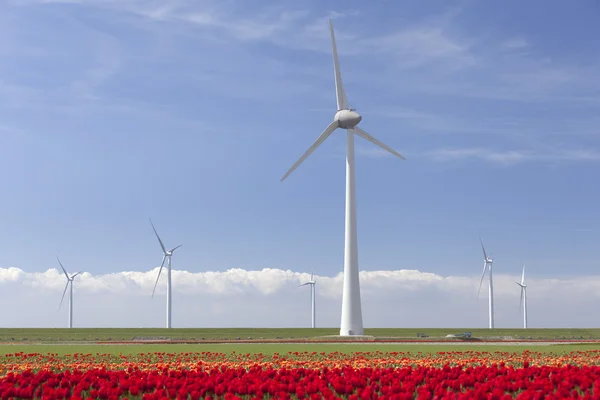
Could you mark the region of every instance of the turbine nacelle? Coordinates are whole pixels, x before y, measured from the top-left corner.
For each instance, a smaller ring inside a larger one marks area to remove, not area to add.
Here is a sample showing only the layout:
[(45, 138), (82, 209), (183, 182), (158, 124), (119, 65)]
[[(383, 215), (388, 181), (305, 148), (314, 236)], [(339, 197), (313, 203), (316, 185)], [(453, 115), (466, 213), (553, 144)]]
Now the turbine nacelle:
[(164, 256), (167, 257), (169, 257), (173, 255), (174, 251), (180, 247), (182, 246), (180, 245), (176, 247), (165, 252), (164, 251)]
[(68, 280), (72, 282), (73, 280), (74, 282), (74, 278), (80, 274), (82, 273), (80, 272), (78, 272), (72, 275), (72, 276), (67, 278)]
[(340, 128), (345, 129), (350, 129), (354, 127), (362, 120), (362, 116), (358, 113), (352, 109), (342, 109), (337, 112), (334, 117), (334, 121), (338, 122)]
[(316, 280), (313, 273), (311, 272), (310, 280), (298, 286), (301, 287), (308, 285), (316, 285)]

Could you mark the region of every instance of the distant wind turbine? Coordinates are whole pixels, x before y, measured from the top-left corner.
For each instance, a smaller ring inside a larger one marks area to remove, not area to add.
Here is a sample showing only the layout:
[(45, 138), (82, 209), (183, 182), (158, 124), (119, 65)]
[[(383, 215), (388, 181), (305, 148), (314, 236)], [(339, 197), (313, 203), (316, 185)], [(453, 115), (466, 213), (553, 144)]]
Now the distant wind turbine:
[(299, 287), (310, 285), (311, 287), (311, 312), (312, 328), (316, 328), (316, 301), (315, 297), (316, 293), (316, 281), (314, 277), (314, 275), (311, 270), (311, 276), (310, 281), (307, 282), (300, 285)]
[(376, 145), (397, 157), (404, 159), (402, 155), (357, 126), (363, 117), (350, 107), (343, 87), (332, 21), (330, 19), (329, 24), (332, 46), (337, 104), (337, 109), (332, 121), (309, 148), (292, 166), (281, 179), (282, 182), (303, 162), (331, 135), (338, 129), (346, 130), (346, 202), (345, 225), (345, 245), (340, 336), (364, 335), (361, 302), (358, 257), (356, 203), (355, 182), (354, 137), (358, 136)]
[(61, 300), (60, 304), (58, 309), (60, 310), (67, 290), (70, 285), (69, 308), (69, 312), (68, 327), (71, 328), (73, 327), (73, 284), (74, 278), (82, 272), (78, 272), (70, 276), (68, 274), (57, 255), (57, 259), (65, 276), (67, 281)]
[(520, 283), (515, 281), (516, 284), (520, 286), (521, 290), (520, 303), (520, 308), (522, 307), (524, 319), (524, 329), (527, 329), (527, 296), (526, 292), (527, 286), (525, 283), (525, 264), (523, 264), (522, 274), (522, 278)]
[(169, 250), (166, 249), (155, 228), (151, 220), (150, 220), (152, 227), (161, 247), (163, 253), (163, 257), (155, 285), (152, 294), (152, 299), (155, 292), (160, 276), (163, 266), (167, 260), (167, 309), (166, 328), (171, 328), (171, 314), (172, 304), (171, 297), (172, 293), (171, 272), (171, 259), (173, 252), (181, 246), (181, 244)]
[(484, 277), (487, 269), (489, 272), (489, 328), (492, 329), (494, 328), (494, 316), (493, 293), (493, 282), (492, 269), (493, 259), (487, 255), (482, 241), (480, 237), (481, 246), (483, 251), (484, 257), (484, 264), (483, 271), (479, 287), (478, 294), (478, 298), (480, 292)]

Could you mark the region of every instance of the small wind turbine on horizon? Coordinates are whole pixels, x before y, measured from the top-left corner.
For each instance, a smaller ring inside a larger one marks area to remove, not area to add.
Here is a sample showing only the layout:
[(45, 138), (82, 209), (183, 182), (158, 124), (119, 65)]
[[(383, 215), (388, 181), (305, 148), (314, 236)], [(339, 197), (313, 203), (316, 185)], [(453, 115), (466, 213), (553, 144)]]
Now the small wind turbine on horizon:
[(489, 272), (489, 329), (494, 329), (494, 317), (493, 294), (493, 282), (492, 269), (493, 259), (487, 255), (482, 241), (480, 237), (481, 246), (483, 251), (484, 257), (484, 265), (478, 292), (478, 299), (480, 292), (481, 288), (486, 271), (487, 269)]
[(153, 298), (161, 273), (161, 272), (167, 260), (167, 309), (166, 324), (166, 328), (171, 328), (171, 314), (172, 304), (171, 297), (172, 299), (171, 262), (171, 258), (175, 250), (183, 245), (179, 245), (169, 250), (166, 249), (153, 224), (151, 220), (150, 221), (151, 225), (158, 240), (161, 248), (163, 252), (163, 257), (162, 262), (160, 267), (155, 285), (152, 294), (152, 298)]
[(364, 335), (361, 303), (358, 258), (356, 205), (354, 151), (354, 135), (358, 136), (369, 141), (397, 157), (404, 159), (402, 155), (378, 140), (357, 126), (363, 117), (350, 107), (343, 87), (338, 58), (333, 25), (330, 18), (329, 23), (333, 54), (337, 107), (333, 120), (309, 148), (283, 176), (281, 181), (285, 180), (301, 163), (335, 131), (339, 128), (347, 130), (346, 139), (346, 204), (345, 227), (345, 242), (342, 305), (340, 336)]
[(70, 284), (69, 308), (69, 312), (68, 327), (71, 328), (73, 327), (73, 284), (74, 278), (82, 272), (78, 272), (70, 276), (68, 274), (57, 255), (58, 262), (67, 280), (67, 281), (58, 309), (59, 311), (64, 300), (65, 295)]
[(310, 281), (304, 283), (299, 286), (300, 287), (308, 285), (312, 286), (311, 287), (311, 314), (312, 328), (316, 328), (316, 301), (315, 297), (316, 293), (316, 281), (314, 277), (314, 275), (311, 270), (311, 276)]
[(527, 329), (527, 296), (526, 292), (527, 286), (525, 283), (525, 264), (523, 264), (522, 275), (521, 282), (520, 283), (516, 281), (515, 282), (516, 284), (520, 286), (521, 290), (520, 303), (520, 310), (522, 306), (522, 310), (524, 318), (524, 329)]

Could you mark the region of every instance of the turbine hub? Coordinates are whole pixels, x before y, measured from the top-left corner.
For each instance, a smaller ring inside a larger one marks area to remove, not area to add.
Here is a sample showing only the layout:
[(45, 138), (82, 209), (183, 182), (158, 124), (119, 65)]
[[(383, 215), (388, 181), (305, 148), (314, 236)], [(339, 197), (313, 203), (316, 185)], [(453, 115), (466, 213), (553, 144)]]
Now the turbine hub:
[(343, 109), (345, 110), (340, 110), (335, 114), (334, 121), (338, 121), (340, 128), (345, 129), (350, 129), (357, 125), (362, 119), (362, 116), (354, 110)]

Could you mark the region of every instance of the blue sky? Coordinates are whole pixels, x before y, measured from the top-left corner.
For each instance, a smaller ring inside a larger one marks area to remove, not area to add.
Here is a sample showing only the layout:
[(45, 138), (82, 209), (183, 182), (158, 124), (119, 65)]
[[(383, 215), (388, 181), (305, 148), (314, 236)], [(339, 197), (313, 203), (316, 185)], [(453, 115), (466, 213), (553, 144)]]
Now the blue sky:
[(366, 271), (413, 270), (445, 276), (476, 277), (482, 269), (479, 234), (494, 257), (495, 274), (518, 275), (524, 261), (532, 278), (569, 279), (596, 275), (600, 190), (594, 179), (600, 163), (600, 84), (597, 46), (599, 5), (593, 1), (572, 2), (544, 1), (488, 3), (471, 1), (401, 2), (366, 6), (363, 2), (275, 2), (103, 0), (11, 0), (0, 3), (0, 168), (4, 191), (0, 199), (0, 267), (13, 267), (33, 273), (55, 268), (57, 253), (65, 265), (97, 275), (154, 269), (162, 257), (147, 218), (151, 217), (167, 246), (184, 245), (173, 258), (174, 268), (199, 273), (210, 271), (280, 269), (332, 277), (342, 271), (344, 215), (344, 131), (338, 131), (283, 183), (278, 180), (330, 122), (335, 111), (335, 91), (327, 19), (334, 19), (344, 85), (350, 102), (363, 115), (362, 128), (407, 157), (405, 162), (386, 155), (367, 142), (357, 139), (357, 189), (360, 268)]

